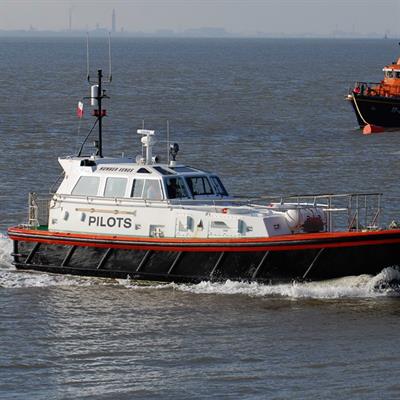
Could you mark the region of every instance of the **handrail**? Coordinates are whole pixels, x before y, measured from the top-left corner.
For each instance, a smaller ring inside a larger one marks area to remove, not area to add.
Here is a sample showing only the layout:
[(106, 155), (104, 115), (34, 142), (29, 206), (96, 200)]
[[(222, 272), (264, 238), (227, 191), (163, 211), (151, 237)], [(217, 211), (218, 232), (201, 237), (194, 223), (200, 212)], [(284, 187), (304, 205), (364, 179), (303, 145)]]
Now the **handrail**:
[[(326, 215), (326, 231), (333, 231), (338, 224), (343, 228), (350, 230), (376, 229), (382, 211), (381, 204), (382, 192), (368, 192), (366, 193), (314, 194), (271, 196), (262, 196), (254, 199), (235, 197), (212, 199), (170, 199), (158, 200), (123, 198), (108, 198), (97, 196), (86, 196), (62, 194), (44, 195), (33, 193), (29, 194), (29, 211), (28, 224), (35, 227), (46, 224), (48, 220), (49, 209), (57, 204), (57, 200), (79, 204), (86, 203), (91, 210), (97, 205), (120, 207), (131, 207), (180, 208), (184, 210), (197, 210), (213, 208), (216, 213), (225, 213), (230, 209), (232, 213), (236, 209), (253, 210), (260, 213), (268, 213), (268, 209), (280, 212), (285, 212), (291, 209), (308, 209), (316, 207), (322, 209)], [(342, 214), (347, 212), (347, 218)]]
[(383, 81), (379, 82), (368, 82), (356, 81), (354, 86), (349, 88), (347, 99), (351, 100), (352, 98), (353, 100), (357, 97), (355, 95), (378, 97), (400, 97), (400, 84), (396, 83), (397, 84), (388, 83)]
[(362, 85), (368, 85), (366, 86), (375, 85), (379, 85), (382, 83), (380, 82), (364, 81), (357, 81), (356, 80), (354, 88), (355, 87), (360, 87)]
[(48, 221), (49, 212), (50, 196), (46, 196), (40, 197), (35, 193), (30, 192), (29, 195), (29, 204), (28, 225), (35, 228), (36, 228), (42, 225), (47, 225)]
[(58, 184), (61, 180), (62, 179), (63, 179), (65, 175), (65, 171), (63, 170), (58, 176), (51, 186), (50, 187), (48, 194), (49, 194), (53, 195), (57, 189), (59, 185)]
[[(155, 203), (166, 204), (175, 206), (181, 204), (185, 205), (198, 203), (203, 205), (218, 204), (236, 203), (240, 205), (246, 204), (250, 204), (254, 205), (254, 202), (258, 201), (271, 204), (272, 201), (278, 202), (283, 204), (290, 200), (301, 205), (302, 201), (311, 199), (314, 200), (315, 204), (322, 205), (317, 203), (316, 200), (323, 199), (333, 199), (361, 197), (371, 197), (373, 196), (380, 197), (384, 194), (380, 192), (356, 192), (358, 193), (324, 194), (303, 194), (274, 196), (244, 197), (209, 198), (195, 199), (186, 199), (182, 198), (172, 199), (164, 199), (158, 200), (120, 197), (89, 196), (66, 194), (55, 194), (49, 193), (45, 194), (35, 193), (36, 196), (49, 199), (54, 198), (71, 199), (92, 201), (112, 201), (116, 203), (126, 202), (133, 203)], [(257, 204), (260, 206), (269, 206), (264, 204)]]
[(348, 94), (352, 96), (356, 93), (362, 95), (377, 95), (376, 88), (383, 84), (380, 82), (372, 82), (356, 81), (353, 87), (349, 87)]

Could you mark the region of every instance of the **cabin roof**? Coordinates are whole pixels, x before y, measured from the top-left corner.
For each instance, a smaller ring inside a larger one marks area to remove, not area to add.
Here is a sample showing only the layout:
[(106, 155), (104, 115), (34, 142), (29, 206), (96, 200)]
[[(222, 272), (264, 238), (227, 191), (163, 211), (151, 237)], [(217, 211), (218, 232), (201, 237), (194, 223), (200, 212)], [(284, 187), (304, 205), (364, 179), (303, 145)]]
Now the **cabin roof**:
[(209, 172), (181, 164), (174, 165), (162, 164), (139, 164), (128, 158), (117, 158), (105, 157), (101, 158), (95, 157), (60, 157), (59, 162), (65, 171), (83, 175), (88, 172), (98, 174), (125, 176), (140, 174), (151, 176), (171, 176), (186, 175), (209, 174)]

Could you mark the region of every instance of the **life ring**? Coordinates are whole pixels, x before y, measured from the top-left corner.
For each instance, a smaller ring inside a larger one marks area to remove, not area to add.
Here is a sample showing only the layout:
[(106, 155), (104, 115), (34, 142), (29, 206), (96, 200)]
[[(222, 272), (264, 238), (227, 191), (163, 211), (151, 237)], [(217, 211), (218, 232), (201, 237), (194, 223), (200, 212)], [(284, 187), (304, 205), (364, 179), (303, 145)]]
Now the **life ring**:
[(227, 214), (229, 210), (228, 208), (223, 208), (222, 211), (222, 213)]

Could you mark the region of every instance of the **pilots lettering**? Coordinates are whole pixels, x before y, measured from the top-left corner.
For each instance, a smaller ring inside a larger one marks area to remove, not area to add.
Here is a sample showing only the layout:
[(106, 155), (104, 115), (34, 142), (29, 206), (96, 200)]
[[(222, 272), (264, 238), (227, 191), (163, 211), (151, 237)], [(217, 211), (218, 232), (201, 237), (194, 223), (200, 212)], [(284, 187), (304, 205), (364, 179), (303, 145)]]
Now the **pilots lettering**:
[(132, 220), (131, 218), (117, 217), (90, 216), (88, 220), (88, 225), (91, 226), (108, 227), (112, 228), (115, 227), (122, 228), (120, 227), (127, 228), (131, 228), (133, 224)]

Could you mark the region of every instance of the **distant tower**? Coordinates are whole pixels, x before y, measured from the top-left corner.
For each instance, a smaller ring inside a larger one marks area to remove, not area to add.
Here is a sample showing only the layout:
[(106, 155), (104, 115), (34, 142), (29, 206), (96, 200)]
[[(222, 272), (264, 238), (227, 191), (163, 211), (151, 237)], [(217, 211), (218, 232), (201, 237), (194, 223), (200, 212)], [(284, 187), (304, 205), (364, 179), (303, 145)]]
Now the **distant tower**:
[(69, 10), (69, 31), (73, 30), (72, 29), (72, 7), (70, 7)]
[(115, 9), (113, 9), (112, 14), (112, 32), (115, 33), (116, 31), (116, 18)]

